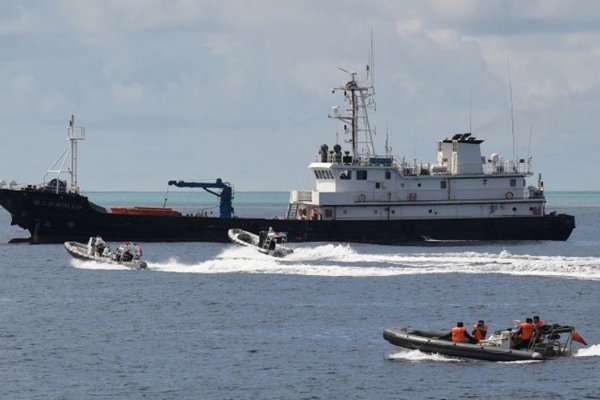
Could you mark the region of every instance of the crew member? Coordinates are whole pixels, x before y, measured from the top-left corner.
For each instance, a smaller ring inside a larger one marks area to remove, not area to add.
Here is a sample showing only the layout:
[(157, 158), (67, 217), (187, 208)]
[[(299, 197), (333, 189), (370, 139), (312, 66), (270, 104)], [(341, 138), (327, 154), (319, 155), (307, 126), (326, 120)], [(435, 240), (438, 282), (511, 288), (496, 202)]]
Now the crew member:
[(474, 328), (471, 334), (477, 341), (481, 341), (485, 339), (487, 335), (488, 327), (485, 323), (484, 320), (479, 320), (475, 326), (474, 324)]
[(134, 257), (135, 259), (139, 259), (141, 258), (143, 254), (142, 250), (140, 246), (136, 244), (134, 247), (134, 252), (135, 250)]
[(127, 262), (128, 262), (132, 260), (134, 255), (133, 251), (133, 247), (131, 242), (128, 241), (124, 243), (123, 252), (121, 256), (121, 260)]
[(541, 326), (545, 325), (545, 323), (544, 321), (540, 319), (540, 317), (536, 315), (536, 316), (533, 317), (533, 324), (534, 324), (536, 328), (540, 328)]
[(527, 348), (534, 335), (536, 328), (533, 322), (532, 318), (526, 318), (526, 322), (520, 324), (518, 331), (516, 332), (516, 336), (517, 340), (516, 340), (514, 348), (516, 349), (523, 348)]
[(270, 226), (267, 235), (267, 239), (269, 240), (269, 244), (268, 246), (269, 250), (274, 250), (276, 246), (277, 239), (277, 235), (275, 231)]
[(110, 247), (107, 245), (106, 245), (102, 253), (102, 256), (106, 257), (110, 257), (111, 255)]
[(87, 251), (89, 255), (94, 255), (96, 244), (96, 238), (95, 236), (91, 236), (89, 240), (87, 246)]
[(97, 236), (96, 238), (95, 249), (96, 254), (101, 255), (103, 255), (105, 249), (107, 245), (105, 241), (103, 240), (101, 236)]
[(477, 343), (477, 340), (469, 334), (464, 326), (463, 322), (457, 322), (456, 326), (451, 329), (451, 332), (447, 335), (440, 337), (440, 339), (451, 339), (452, 342), (463, 343), (470, 343), (474, 344)]

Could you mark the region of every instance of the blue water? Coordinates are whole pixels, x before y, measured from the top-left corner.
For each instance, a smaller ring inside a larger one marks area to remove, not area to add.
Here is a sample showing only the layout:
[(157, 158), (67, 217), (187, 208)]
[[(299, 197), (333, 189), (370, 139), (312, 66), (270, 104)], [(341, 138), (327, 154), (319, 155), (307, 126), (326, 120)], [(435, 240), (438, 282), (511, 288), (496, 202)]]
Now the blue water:
[[(144, 254), (149, 263), (149, 271), (133, 271), (115, 266), (73, 261), (60, 245), (6, 245), (10, 237), (27, 235), (11, 225), (9, 214), (0, 210), (0, 399), (425, 399), (470, 398), (503, 399), (520, 396), (535, 399), (600, 399), (600, 325), (596, 321), (600, 296), (600, 193), (550, 193), (548, 208), (576, 215), (577, 228), (568, 242), (515, 242), (421, 246), (386, 246), (322, 243), (292, 244), (296, 252), (285, 259), (275, 259), (230, 244), (200, 243), (171, 244), (143, 243)], [(573, 324), (591, 346), (580, 349), (576, 357), (542, 362), (496, 363), (457, 359), (394, 348), (382, 338), (383, 328), (405, 326), (438, 329), (450, 328), (458, 319), (469, 323), (484, 318), (493, 330), (510, 326), (514, 320), (537, 314), (547, 322)], [(265, 216), (284, 215), (288, 193), (236, 193), (235, 210)], [(163, 205), (164, 193), (88, 193), (100, 205)], [(193, 209), (199, 193), (169, 193), (168, 207)], [(214, 198), (208, 194), (202, 207), (214, 206)]]

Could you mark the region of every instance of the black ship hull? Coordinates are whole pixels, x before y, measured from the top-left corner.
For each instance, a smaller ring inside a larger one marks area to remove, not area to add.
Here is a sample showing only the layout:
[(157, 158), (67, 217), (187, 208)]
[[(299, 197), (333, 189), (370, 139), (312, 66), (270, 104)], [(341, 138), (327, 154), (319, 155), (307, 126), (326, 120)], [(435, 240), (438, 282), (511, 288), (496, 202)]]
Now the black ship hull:
[(87, 197), (78, 194), (66, 193), (59, 194), (39, 189), (32, 188), (22, 190), (0, 189), (0, 204), (12, 215), (12, 223), (30, 231), (31, 237), (20, 240), (32, 243), (63, 243), (67, 241), (86, 241), (90, 236), (101, 235), (106, 241), (171, 242), (229, 242), (228, 230), (234, 228), (256, 232), (272, 227), (276, 231), (287, 232), (288, 242), (346, 242), (384, 244), (402, 244), (429, 240), (438, 241), (473, 240), (491, 241), (500, 240), (567, 240), (575, 226), (574, 216), (559, 214), (523, 217), (440, 219), (364, 220), (336, 220), (332, 221), (314, 220), (250, 218), (222, 218), (210, 217), (114, 214), (88, 201)]

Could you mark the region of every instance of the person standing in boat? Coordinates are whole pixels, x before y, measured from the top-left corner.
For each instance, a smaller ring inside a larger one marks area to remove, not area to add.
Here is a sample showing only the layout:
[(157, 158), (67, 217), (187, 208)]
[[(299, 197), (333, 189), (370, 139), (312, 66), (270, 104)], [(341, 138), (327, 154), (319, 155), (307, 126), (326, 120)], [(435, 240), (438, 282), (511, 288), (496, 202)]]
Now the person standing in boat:
[(104, 253), (105, 248), (107, 247), (106, 243), (101, 236), (97, 236), (96, 238), (95, 245), (95, 254), (99, 255), (103, 255)]
[(486, 325), (485, 324), (484, 320), (479, 320), (474, 326), (474, 328), (471, 334), (478, 342), (484, 340), (485, 340), (486, 336), (487, 336), (488, 326)]
[(269, 241), (269, 250), (274, 250), (276, 245), (277, 234), (276, 233), (271, 226), (270, 226), (267, 234), (267, 238)]
[(131, 242), (127, 241), (126, 243), (125, 241), (123, 252), (121, 256), (122, 261), (128, 262), (132, 260), (134, 257), (133, 246)]
[(115, 261), (121, 261), (122, 256), (124, 249), (124, 245), (119, 245), (121, 246), (118, 246), (114, 253), (113, 257)]
[(89, 255), (94, 255), (96, 244), (96, 238), (95, 236), (91, 236), (88, 242), (87, 247), (87, 251)]
[(139, 245), (135, 244), (134, 247), (134, 259), (138, 260), (139, 258), (140, 260), (143, 254), (141, 247)]

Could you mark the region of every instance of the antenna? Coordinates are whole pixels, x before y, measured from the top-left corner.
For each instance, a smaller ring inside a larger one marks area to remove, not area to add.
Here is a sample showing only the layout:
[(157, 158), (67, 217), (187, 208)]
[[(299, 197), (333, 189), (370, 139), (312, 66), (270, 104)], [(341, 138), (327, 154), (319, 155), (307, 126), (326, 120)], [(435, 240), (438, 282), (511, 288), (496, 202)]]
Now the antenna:
[[(61, 174), (66, 173), (70, 175), (70, 180), (68, 190), (74, 192), (78, 192), (77, 163), (78, 152), (77, 141), (85, 139), (85, 128), (75, 126), (75, 120), (73, 114), (69, 122), (68, 134), (67, 139), (71, 142), (62, 154), (51, 166), (44, 177), (43, 183), (46, 184), (46, 177), (52, 173), (56, 174), (56, 185), (55, 189), (57, 194), (59, 191), (59, 179)], [(65, 165), (70, 159), (70, 166), (65, 169)]]
[(352, 76), (350, 77), (354, 77), (356, 74), (356, 72), (352, 72), (340, 67), (338, 67), (338, 69), (350, 75)]
[(512, 86), (512, 82), (511, 69), (510, 60), (506, 60), (508, 61), (509, 83), (510, 103), (511, 119), (511, 123), (512, 145), (512, 155), (513, 163), (516, 159), (515, 158), (515, 139), (514, 120), (513, 97)]
[(469, 111), (469, 133), (473, 133), (472, 130), (472, 85), (470, 88)]
[(530, 129), (530, 131), (528, 143), (528, 147), (527, 156), (530, 157), (531, 153), (531, 146), (533, 130), (533, 124), (531, 124)]
[[(371, 108), (375, 109), (373, 79), (373, 72), (371, 65), (367, 65), (366, 71), (367, 75), (367, 81), (359, 83), (357, 80), (357, 73), (340, 67), (337, 68), (350, 76), (350, 80), (343, 85), (331, 89), (332, 94), (339, 90), (343, 91), (345, 101), (350, 104), (342, 109), (339, 107), (334, 107), (328, 117), (338, 119), (344, 123), (344, 133), (351, 134), (352, 156), (355, 161), (362, 160), (367, 160), (376, 153), (374, 147), (373, 141), (374, 129), (372, 129), (369, 121), (367, 109)], [(370, 58), (372, 58), (372, 48)]]
[[(370, 38), (370, 54), (369, 65), (367, 66), (368, 70), (370, 67), (370, 85), (372, 88), (372, 95), (376, 94), (375, 93), (375, 78), (374, 80), (375, 72), (374, 50), (373, 35), (373, 31), (371, 27)], [(374, 97), (372, 97), (373, 99), (373, 104), (374, 102)]]

